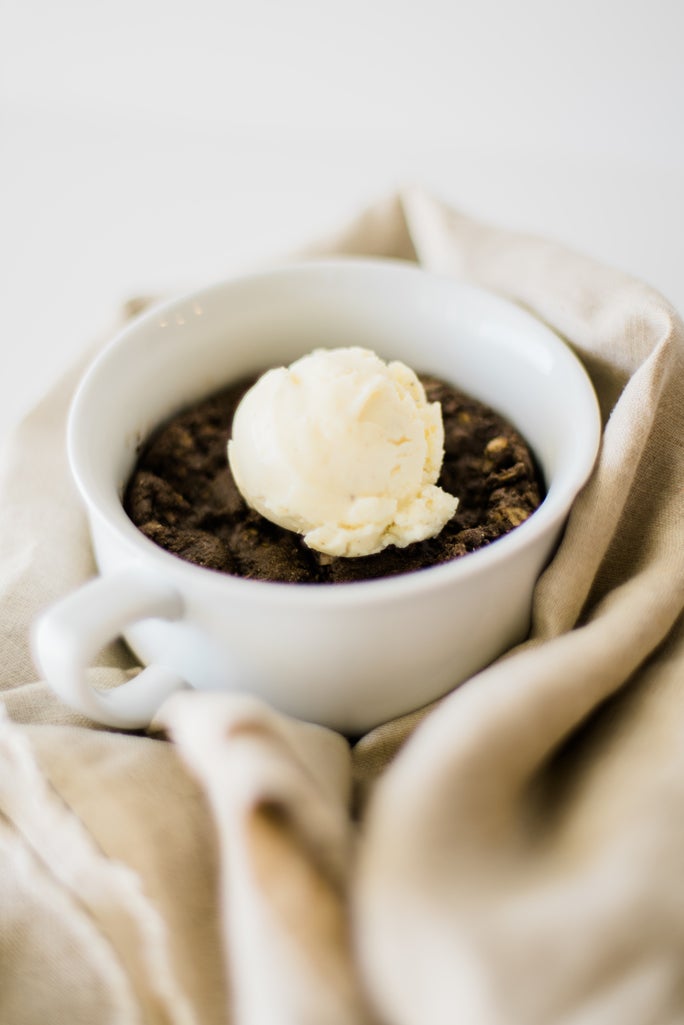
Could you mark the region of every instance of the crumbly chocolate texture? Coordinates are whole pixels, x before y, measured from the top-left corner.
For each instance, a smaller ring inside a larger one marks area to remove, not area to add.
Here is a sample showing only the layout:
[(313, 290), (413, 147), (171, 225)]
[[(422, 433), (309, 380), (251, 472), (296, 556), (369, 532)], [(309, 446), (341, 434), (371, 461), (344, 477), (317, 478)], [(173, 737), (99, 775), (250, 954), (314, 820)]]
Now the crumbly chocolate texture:
[(330, 557), (310, 550), (300, 536), (273, 524), (248, 507), (237, 490), (228, 466), (226, 448), (237, 403), (254, 379), (226, 388), (174, 417), (155, 432), (141, 452), (123, 498), (129, 516), (145, 535), (167, 550), (194, 564), (243, 577), (272, 581), (321, 584), (351, 582), (406, 573), (454, 559), (489, 544), (519, 525), (538, 507), (543, 496), (541, 478), (527, 444), (517, 432), (496, 412), (438, 379), (421, 374), (429, 401), (441, 402), (445, 433), (445, 454), (439, 485), (459, 498), (458, 511), (437, 537), (401, 549), (391, 546), (378, 554), (355, 558)]

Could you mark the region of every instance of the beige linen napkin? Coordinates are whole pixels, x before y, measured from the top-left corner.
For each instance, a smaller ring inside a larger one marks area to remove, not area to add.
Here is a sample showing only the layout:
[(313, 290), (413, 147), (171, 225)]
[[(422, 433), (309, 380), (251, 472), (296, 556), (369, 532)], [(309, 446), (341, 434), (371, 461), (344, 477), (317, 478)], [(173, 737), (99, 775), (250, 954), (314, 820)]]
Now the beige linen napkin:
[[(76, 375), (68, 376), (21, 426), (4, 453), (0, 481), (0, 618), (4, 714), (0, 722), (0, 1022), (9, 1024), (176, 1023), (459, 1025), (670, 1025), (684, 1022), (684, 523), (684, 328), (668, 304), (645, 286), (555, 245), (483, 226), (414, 190), (373, 207), (338, 237), (308, 251), (396, 256), (484, 285), (521, 303), (567, 338), (594, 378), (606, 426), (596, 471), (575, 505), (563, 542), (537, 588), (531, 639), (431, 708), (378, 728), (350, 748), (333, 732), (287, 719), (248, 697), (183, 693), (167, 702), (148, 736), (105, 731), (66, 710), (35, 677), (28, 649), (28, 628), (37, 610), (94, 572), (84, 519), (69, 479), (63, 449), (63, 422)], [(92, 678), (107, 687), (137, 671), (122, 645), (103, 652)]]

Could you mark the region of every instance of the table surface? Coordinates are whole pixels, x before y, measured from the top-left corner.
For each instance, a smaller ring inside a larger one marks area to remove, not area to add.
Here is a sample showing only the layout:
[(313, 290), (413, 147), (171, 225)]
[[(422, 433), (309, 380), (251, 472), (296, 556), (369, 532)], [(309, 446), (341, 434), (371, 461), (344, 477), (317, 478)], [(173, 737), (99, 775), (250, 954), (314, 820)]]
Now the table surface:
[(94, 5), (82, 0), (5, 0), (0, 17), (0, 271), (3, 284), (3, 373), (0, 377), (0, 437), (6, 433), (59, 374), (114, 324), (121, 305), (130, 295), (178, 293), (271, 258), (335, 228), (358, 209), (402, 185), (419, 184), (467, 213), (516, 229), (549, 236), (647, 280), (684, 311), (684, 66), (679, 53), (684, 26), (684, 5), (677, 0), (578, 0), (562, 8), (542, 0), (485, 0), (476, 6), (436, 0), (401, 5), (385, 0), (326, 5), (312, 0), (180, 3), (157, 0), (118, 0), (117, 5)]

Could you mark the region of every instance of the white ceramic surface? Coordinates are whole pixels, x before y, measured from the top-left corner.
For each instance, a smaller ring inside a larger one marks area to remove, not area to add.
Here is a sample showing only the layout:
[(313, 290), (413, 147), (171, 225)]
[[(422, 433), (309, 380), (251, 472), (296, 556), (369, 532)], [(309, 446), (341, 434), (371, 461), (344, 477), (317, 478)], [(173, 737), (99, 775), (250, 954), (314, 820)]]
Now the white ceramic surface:
[[(290, 266), (220, 284), (154, 310), (134, 322), (110, 344), (90, 368), (74, 399), (67, 438), (71, 467), (88, 512), (100, 577), (43, 614), (34, 631), (35, 657), (49, 683), (65, 701), (98, 721), (128, 729), (146, 725), (165, 696), (180, 686), (253, 692), (285, 712), (353, 734), (438, 698), (527, 634), (534, 583), (554, 548), (572, 502), (592, 469), (600, 437), (600, 420), (594, 393), (582, 366), (559, 338), (522, 310), (487, 293), (402, 263), (367, 260), (335, 260)], [(316, 346), (363, 345), (424, 371), (441, 375), (498, 409), (522, 431), (535, 451), (547, 482), (548, 497), (528, 521), (493, 545), (448, 564), (394, 578), (344, 585), (289, 585), (239, 579), (191, 565), (157, 547), (137, 530), (122, 509), (121, 495), (140, 443), (163, 418), (229, 381), (273, 364), (288, 362)], [(84, 671), (99, 647), (121, 633), (147, 668), (131, 682), (105, 694), (90, 689)]]

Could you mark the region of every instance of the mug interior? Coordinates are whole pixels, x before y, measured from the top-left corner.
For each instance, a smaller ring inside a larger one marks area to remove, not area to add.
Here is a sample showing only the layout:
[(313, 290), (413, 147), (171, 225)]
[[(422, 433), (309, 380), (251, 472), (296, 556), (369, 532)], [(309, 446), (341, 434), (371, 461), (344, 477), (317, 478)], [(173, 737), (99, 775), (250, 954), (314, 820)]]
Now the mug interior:
[(92, 513), (104, 515), (132, 540), (134, 533), (148, 545), (124, 513), (120, 500), (141, 443), (165, 418), (231, 382), (274, 365), (286, 364), (315, 348), (358, 345), (370, 348), (386, 359), (400, 359), (416, 370), (439, 375), (505, 415), (529, 442), (545, 478), (548, 493), (539, 510), (512, 535), (562, 520), (593, 466), (601, 432), (596, 397), (584, 369), (565, 344), (549, 329), (516, 306), (481, 290), (400, 262), (348, 259), (293, 265), (223, 283), (156, 308), (136, 320), (105, 349), (85, 376), (72, 406), (68, 435), (70, 461), (78, 485)]

